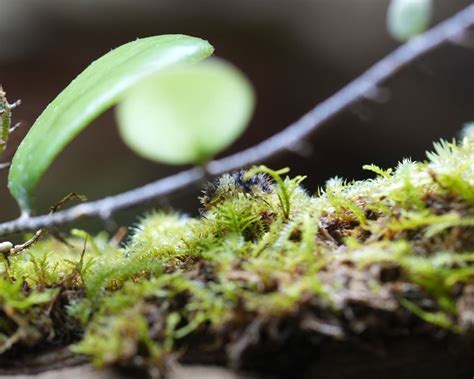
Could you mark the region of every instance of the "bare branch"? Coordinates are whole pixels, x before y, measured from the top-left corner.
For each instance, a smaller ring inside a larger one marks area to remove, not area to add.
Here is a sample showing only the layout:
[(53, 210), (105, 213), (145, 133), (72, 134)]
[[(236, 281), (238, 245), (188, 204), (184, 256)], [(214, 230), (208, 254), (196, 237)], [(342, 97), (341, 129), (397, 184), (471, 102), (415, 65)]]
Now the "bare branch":
[(425, 33), (409, 41), (381, 60), (356, 79), (282, 131), (252, 147), (224, 158), (212, 161), (204, 168), (196, 167), (154, 182), (139, 188), (100, 200), (82, 204), (54, 214), (34, 217), (21, 217), (16, 220), (0, 224), (0, 235), (61, 225), (87, 217), (98, 217), (106, 219), (117, 211), (137, 205), (177, 191), (202, 180), (209, 174), (213, 176), (243, 167), (262, 162), (292, 148), (302, 141), (326, 122), (330, 120), (363, 97), (377, 90), (377, 86), (391, 77), (401, 69), (427, 53), (462, 34), (470, 27), (474, 25), (474, 3)]
[(17, 101), (11, 104), (8, 101), (5, 93), (2, 86), (0, 84), (0, 117), (1, 121), (0, 132), (0, 154), (3, 154), (6, 148), (9, 138), (10, 134), (16, 127), (11, 128), (11, 120), (12, 114), (11, 110), (17, 107), (21, 104), (21, 100), (17, 100)]
[(391, 77), (401, 69), (418, 58), (457, 36), (474, 24), (474, 5), (470, 5), (462, 11), (425, 33), (411, 40), (388, 55), (356, 79), (335, 94), (318, 105), (300, 119), (282, 131), (255, 146), (220, 160), (210, 162), (208, 166), (209, 173), (215, 175), (260, 162), (286, 150), (295, 144), (307, 137), (322, 125), (349, 107), (367, 94), (373, 93), (377, 86)]
[(104, 219), (108, 219), (111, 215), (119, 210), (128, 208), (168, 194), (198, 182), (205, 177), (205, 172), (203, 168), (196, 167), (165, 178), (135, 189), (99, 200), (80, 204), (60, 212), (34, 217), (21, 217), (16, 220), (0, 224), (0, 235), (12, 234), (21, 231), (33, 230), (66, 224), (73, 221), (88, 217), (98, 217)]

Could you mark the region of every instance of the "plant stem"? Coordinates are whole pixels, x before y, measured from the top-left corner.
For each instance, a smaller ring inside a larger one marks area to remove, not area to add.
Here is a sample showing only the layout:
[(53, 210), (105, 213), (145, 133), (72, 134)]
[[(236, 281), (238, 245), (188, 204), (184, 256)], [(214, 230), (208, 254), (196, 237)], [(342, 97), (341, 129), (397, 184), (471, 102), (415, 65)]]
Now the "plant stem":
[(417, 59), (445, 43), (458, 37), (474, 24), (474, 3), (453, 16), (421, 35), (413, 39), (401, 46), (371, 67), (364, 73), (335, 94), (319, 104), (301, 118), (280, 132), (254, 146), (227, 157), (209, 162), (204, 168), (196, 167), (156, 181), (141, 187), (96, 201), (81, 204), (66, 210), (53, 214), (34, 217), (22, 217), (18, 219), (0, 224), (0, 235), (4, 235), (22, 231), (33, 230), (65, 224), (87, 217), (98, 217), (106, 219), (116, 212), (180, 190), (205, 178), (206, 173), (213, 176), (264, 161), (288, 150), (306, 138), (320, 127), (363, 97), (368, 97), (372, 91), (377, 90), (377, 86), (391, 77), (401, 69)]

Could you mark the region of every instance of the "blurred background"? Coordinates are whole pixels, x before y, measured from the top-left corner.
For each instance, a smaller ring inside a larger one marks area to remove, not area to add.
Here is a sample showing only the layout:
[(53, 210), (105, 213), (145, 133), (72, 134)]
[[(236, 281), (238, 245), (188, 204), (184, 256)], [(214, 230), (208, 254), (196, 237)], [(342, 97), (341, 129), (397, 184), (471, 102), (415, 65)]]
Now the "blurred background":
[[(258, 96), (257, 109), (247, 133), (224, 154), (250, 146), (282, 129), (316, 104), (331, 95), (397, 46), (387, 33), (384, 19), (389, 0), (245, 0), (233, 1), (211, 0), (192, 1), (186, 0), (0, 0), (0, 80), (11, 102), (19, 98), (24, 102), (14, 113), (14, 119), (24, 125), (14, 136), (4, 160), (10, 160), (16, 146), (45, 106), (78, 74), (92, 61), (117, 46), (140, 37), (171, 33), (184, 33), (208, 39), (216, 48), (216, 55), (231, 61), (247, 74), (254, 85)], [(274, 168), (291, 167), (291, 173), (309, 175), (305, 185), (311, 193), (332, 176), (360, 179), (368, 175), (360, 167), (367, 162), (384, 167), (395, 165), (403, 156), (422, 160), (435, 139), (455, 137), (463, 124), (474, 119), (474, 50), (447, 45), (407, 68), (385, 85), (390, 96), (385, 103), (362, 101), (326, 125), (311, 137), (304, 157), (289, 153), (267, 164)], [(112, 110), (98, 119), (62, 153), (47, 174), (37, 191), (37, 210), (43, 213), (66, 194), (72, 191), (86, 195), (90, 200), (121, 192), (163, 177), (182, 168), (158, 165), (135, 156), (119, 139)], [(195, 214), (199, 206), (197, 187), (178, 195), (117, 215), (117, 224), (131, 224), (141, 212), (154, 207), (172, 208)], [(0, 172), (0, 221), (18, 217), (17, 206), (6, 190), (7, 172)], [(434, 23), (444, 19), (472, 2), (467, 0), (435, 0)], [(97, 221), (86, 225), (94, 230), (101, 226)]]

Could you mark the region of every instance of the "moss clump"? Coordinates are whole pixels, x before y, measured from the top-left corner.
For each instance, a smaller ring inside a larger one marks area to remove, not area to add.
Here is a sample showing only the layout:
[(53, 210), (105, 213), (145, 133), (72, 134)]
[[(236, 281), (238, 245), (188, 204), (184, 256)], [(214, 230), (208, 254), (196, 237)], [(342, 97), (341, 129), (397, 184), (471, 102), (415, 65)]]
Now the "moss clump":
[(153, 370), (164, 370), (170, 359), (219, 362), (239, 366), (258, 367), (258, 357), (272, 356), (272, 368), (279, 368), (279, 356), (296, 357), (301, 360), (325, 341), (364, 341), (365, 345), (378, 338), (410, 334), (436, 338), (449, 335), (470, 338), (474, 329), (474, 137), (471, 133), (459, 143), (438, 142), (425, 163), (403, 161), (394, 170), (384, 170), (374, 165), (364, 166), (376, 174), (374, 179), (352, 182), (332, 178), (316, 196), (310, 196), (299, 186), (303, 178), (282, 178), (283, 171), (278, 172), (262, 167), (224, 176), (209, 187), (203, 197), (204, 210), (200, 219), (176, 214), (153, 213), (142, 219), (125, 248), (113, 246), (104, 235), (89, 237), (85, 253), (81, 255), (84, 232), (75, 231), (71, 241), (73, 249), (48, 239), (2, 265), (0, 285), (0, 348), (5, 357), (21, 354), (27, 347), (74, 343), (71, 350), (88, 357), (97, 365), (133, 366)]

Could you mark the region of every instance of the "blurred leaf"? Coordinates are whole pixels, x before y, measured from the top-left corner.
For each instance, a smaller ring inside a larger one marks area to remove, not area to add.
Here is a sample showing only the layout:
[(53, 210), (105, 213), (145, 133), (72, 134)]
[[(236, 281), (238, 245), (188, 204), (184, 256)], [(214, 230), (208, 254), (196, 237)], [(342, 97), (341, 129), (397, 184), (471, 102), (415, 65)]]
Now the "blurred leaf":
[(122, 137), (129, 147), (142, 156), (149, 159), (174, 164), (203, 163), (232, 143), (244, 130), (251, 116), (254, 106), (254, 92), (249, 82), (235, 67), (220, 60), (213, 60), (194, 65), (183, 65), (165, 70), (143, 81), (130, 91), (116, 109)]
[(425, 31), (430, 24), (432, 12), (432, 0), (392, 0), (389, 6), (387, 16), (387, 24), (388, 30), (392, 37), (400, 41), (405, 41)]
[(150, 74), (177, 63), (189, 63), (198, 61), (212, 54), (213, 48), (208, 42), (197, 38), (181, 35), (165, 35), (141, 39), (126, 44), (110, 52), (94, 62), (61, 92), (39, 117), (19, 147), (13, 159), (9, 177), (9, 190), (18, 202), (23, 213), (31, 209), (31, 196), (35, 187), (56, 156), (62, 151), (67, 144), (95, 118), (119, 101), (125, 91)]

